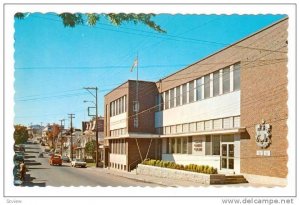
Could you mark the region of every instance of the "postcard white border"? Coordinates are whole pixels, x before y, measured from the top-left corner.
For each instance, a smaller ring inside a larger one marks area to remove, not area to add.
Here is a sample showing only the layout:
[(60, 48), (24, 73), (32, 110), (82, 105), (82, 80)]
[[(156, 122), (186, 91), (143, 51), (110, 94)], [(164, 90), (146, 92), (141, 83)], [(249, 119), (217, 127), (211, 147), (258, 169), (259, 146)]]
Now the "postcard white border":
[[(5, 196), (98, 196), (204, 196), (286, 196), (292, 196), (296, 194), (295, 185), (296, 185), (295, 170), (295, 156), (296, 152), (295, 147), (296, 140), (295, 125), (295, 89), (295, 70), (296, 66), (295, 51), (296, 20), (295, 5), (289, 4), (266, 5), (262, 4), (234, 5), (214, 5), (206, 4), (156, 5), (152, 4), (144, 5), (131, 5), (125, 4), (121, 5), (105, 5), (101, 4), (87, 5), (83, 4), (71, 5), (62, 4), (58, 5), (50, 4), (44, 5), (6, 4), (4, 9), (5, 21), (5, 48), (4, 52), (5, 64), (5, 120), (4, 124), (5, 128), (5, 144), (4, 148), (5, 158), (5, 183), (4, 192)], [(14, 46), (14, 40), (13, 36), (14, 32), (14, 21), (13, 14), (16, 12), (90, 12), (101, 13), (114, 12), (141, 13), (198, 14), (285, 14), (289, 15), (288, 42), (288, 60), (288, 81), (289, 79), (288, 88), (289, 93), (288, 104), (289, 111), (288, 128), (288, 136), (289, 144), (288, 153), (289, 159), (288, 166), (289, 170), (288, 181), (288, 186), (283, 188), (281, 187), (270, 188), (258, 187), (236, 187), (225, 186), (221, 188), (216, 188), (212, 186), (208, 187), (172, 188), (126, 187), (48, 187), (43, 188), (39, 187), (17, 187), (13, 185), (12, 167), (13, 143), (13, 126), (14, 112), (13, 108), (14, 100)]]

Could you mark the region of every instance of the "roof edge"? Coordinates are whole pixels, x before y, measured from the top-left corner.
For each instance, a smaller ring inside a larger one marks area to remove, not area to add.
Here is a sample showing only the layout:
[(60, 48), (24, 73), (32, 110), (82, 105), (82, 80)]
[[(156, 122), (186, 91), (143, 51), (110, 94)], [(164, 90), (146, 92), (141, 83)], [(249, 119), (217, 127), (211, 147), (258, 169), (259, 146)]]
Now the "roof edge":
[(287, 16), (283, 18), (261, 29), (239, 40), (217, 51), (189, 65), (167, 76), (156, 81), (156, 83), (158, 83), (163, 80), (172, 76), (186, 69), (187, 69), (192, 66), (209, 58), (221, 52), (242, 42), (249, 38), (253, 37), (253, 36), (258, 34), (286, 20), (290, 18)]

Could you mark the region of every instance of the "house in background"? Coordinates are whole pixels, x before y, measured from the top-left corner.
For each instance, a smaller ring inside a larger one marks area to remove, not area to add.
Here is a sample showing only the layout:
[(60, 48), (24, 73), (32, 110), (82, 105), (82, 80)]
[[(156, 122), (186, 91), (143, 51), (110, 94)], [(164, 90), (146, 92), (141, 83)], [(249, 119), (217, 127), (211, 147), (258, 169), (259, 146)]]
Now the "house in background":
[(90, 121), (86, 121), (82, 122), (82, 134), (77, 139), (76, 144), (76, 158), (86, 159), (89, 160), (93, 160), (91, 156), (85, 153), (85, 149), (86, 143), (97, 140), (96, 139), (96, 131), (98, 131), (98, 143), (100, 152), (99, 153), (99, 158), (102, 162), (103, 160), (103, 154), (101, 151), (101, 147), (103, 147), (104, 137), (103, 133), (104, 125), (104, 118), (100, 116), (99, 118), (98, 116), (97, 127), (99, 128), (96, 128), (96, 121), (97, 120), (93, 119)]

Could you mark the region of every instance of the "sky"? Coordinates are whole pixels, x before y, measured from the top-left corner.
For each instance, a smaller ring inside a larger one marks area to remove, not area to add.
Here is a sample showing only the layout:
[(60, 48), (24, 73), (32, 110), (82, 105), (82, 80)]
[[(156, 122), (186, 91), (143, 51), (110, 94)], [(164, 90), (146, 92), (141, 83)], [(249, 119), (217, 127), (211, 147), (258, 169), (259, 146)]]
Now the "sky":
[(139, 60), (139, 80), (156, 81), (185, 67), (231, 44), (236, 42), (285, 17), (284, 15), (175, 15), (161, 14), (151, 18), (168, 33), (159, 33), (142, 24), (125, 23), (120, 26), (111, 25), (103, 15), (96, 26), (80, 25), (73, 28), (64, 27), (59, 17), (54, 13), (43, 14), (39, 13), (32, 13), (22, 20), (15, 20), (15, 51), (14, 55), (15, 63), (15, 94), (14, 98), (15, 104), (15, 123), (24, 125), (37, 124), (58, 123), (62, 119), (66, 119), (66, 128), (70, 125), (68, 114), (75, 114), (74, 124), (76, 128), (81, 128), (81, 122), (91, 119), (87, 111), (87, 106), (93, 106), (93, 103), (83, 103), (84, 100), (91, 101), (95, 98), (82, 87), (99, 87), (98, 97), (99, 115), (103, 116), (104, 110), (104, 95), (111, 90), (129, 79), (136, 79), (136, 72), (129, 71), (137, 55)]

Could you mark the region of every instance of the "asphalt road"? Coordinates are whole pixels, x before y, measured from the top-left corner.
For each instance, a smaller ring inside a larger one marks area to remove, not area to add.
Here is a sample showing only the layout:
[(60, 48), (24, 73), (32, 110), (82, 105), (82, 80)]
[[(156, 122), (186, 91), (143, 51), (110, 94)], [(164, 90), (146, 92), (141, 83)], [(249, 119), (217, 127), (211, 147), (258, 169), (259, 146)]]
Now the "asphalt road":
[(74, 168), (70, 166), (70, 163), (65, 163), (61, 166), (50, 166), (48, 162), (48, 156), (46, 155), (42, 158), (38, 158), (38, 153), (43, 151), (43, 147), (39, 144), (33, 144), (29, 141), (26, 145), (25, 158), (25, 163), (28, 170), (25, 177), (25, 181), (23, 186), (85, 186), (121, 186), (125, 187), (132, 186), (148, 186), (155, 187), (159, 186), (159, 185), (126, 178), (109, 174), (102, 168), (96, 168), (92, 167), (84, 168)]

